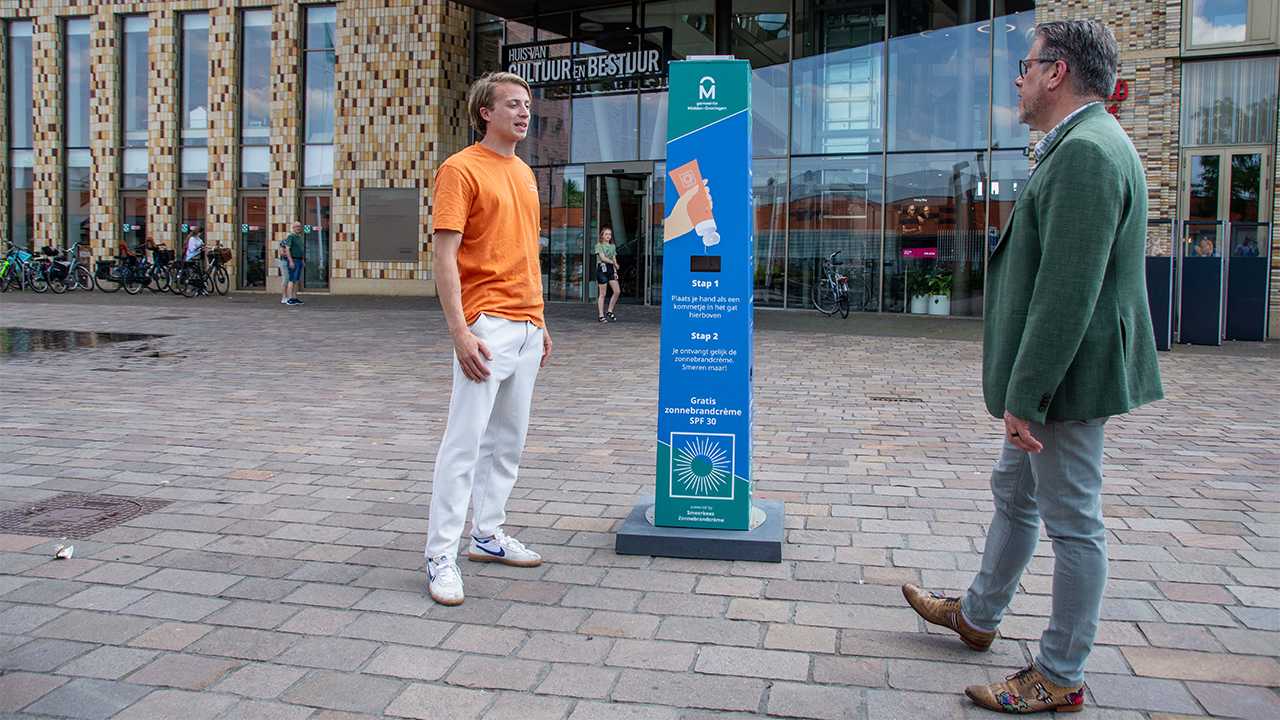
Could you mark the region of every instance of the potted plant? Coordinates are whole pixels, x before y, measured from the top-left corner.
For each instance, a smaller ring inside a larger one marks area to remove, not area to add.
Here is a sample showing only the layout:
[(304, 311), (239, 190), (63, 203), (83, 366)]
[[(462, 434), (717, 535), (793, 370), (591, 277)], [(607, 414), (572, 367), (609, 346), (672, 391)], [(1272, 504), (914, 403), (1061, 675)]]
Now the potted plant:
[(950, 296), (952, 285), (952, 276), (949, 272), (944, 274), (934, 274), (929, 277), (929, 288), (930, 294), (928, 306), (928, 314), (935, 315), (950, 315)]
[(931, 275), (923, 270), (919, 272), (907, 274), (906, 290), (910, 303), (909, 311), (914, 314), (923, 314), (928, 313), (930, 288), (929, 279)]

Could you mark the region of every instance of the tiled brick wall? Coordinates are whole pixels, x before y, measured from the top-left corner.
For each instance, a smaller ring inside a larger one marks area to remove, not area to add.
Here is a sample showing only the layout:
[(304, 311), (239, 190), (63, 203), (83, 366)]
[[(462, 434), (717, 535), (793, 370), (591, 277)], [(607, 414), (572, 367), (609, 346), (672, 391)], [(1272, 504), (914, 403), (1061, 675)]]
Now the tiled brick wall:
[(46, 11), (34, 18), (33, 58), (34, 74), (33, 100), (36, 108), (33, 128), (35, 201), (34, 224), (34, 244), (37, 248), (45, 245), (62, 246), (63, 205), (62, 138), (63, 117), (62, 69), (64, 64), (61, 19), (51, 11)]

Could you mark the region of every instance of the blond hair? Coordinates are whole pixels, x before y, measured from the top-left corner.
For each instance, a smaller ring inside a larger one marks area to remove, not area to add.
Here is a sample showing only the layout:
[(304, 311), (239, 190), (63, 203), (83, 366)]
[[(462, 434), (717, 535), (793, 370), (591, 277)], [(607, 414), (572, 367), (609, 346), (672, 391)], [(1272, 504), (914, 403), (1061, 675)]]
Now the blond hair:
[(518, 75), (508, 72), (488, 72), (483, 75), (472, 84), (467, 93), (467, 104), (470, 123), (477, 133), (484, 135), (487, 129), (487, 121), (482, 117), (480, 112), (481, 108), (493, 109), (497, 87), (503, 84), (515, 84), (523, 87), (531, 97), (532, 93), (526, 80)]

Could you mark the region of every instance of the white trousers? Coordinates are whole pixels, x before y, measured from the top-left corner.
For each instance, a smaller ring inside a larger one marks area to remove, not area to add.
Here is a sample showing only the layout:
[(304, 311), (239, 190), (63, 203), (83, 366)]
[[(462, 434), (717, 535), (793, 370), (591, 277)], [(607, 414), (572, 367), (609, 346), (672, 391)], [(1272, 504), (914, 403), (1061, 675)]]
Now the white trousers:
[(505, 504), (515, 484), (527, 431), (531, 400), (543, 350), (543, 331), (534, 324), (481, 315), (470, 327), (493, 356), (486, 364), (491, 374), (483, 383), (474, 382), (464, 375), (455, 353), (453, 369), (453, 386), (446, 429), (436, 458), (425, 556), (430, 557), (446, 554), (456, 557), (469, 499), (473, 505), (472, 536), (491, 536), (505, 521)]

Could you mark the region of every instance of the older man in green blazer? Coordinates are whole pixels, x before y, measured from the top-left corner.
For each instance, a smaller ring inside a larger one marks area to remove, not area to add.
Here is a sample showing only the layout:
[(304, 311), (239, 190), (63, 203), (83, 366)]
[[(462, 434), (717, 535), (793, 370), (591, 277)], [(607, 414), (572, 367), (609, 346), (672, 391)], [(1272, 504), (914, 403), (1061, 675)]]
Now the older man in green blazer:
[(954, 629), (971, 649), (986, 650), (1034, 552), (1042, 519), (1055, 553), (1052, 612), (1033, 665), (996, 684), (966, 688), (966, 694), (980, 705), (1004, 712), (1070, 711), (1083, 708), (1083, 671), (1096, 634), (1108, 567), (1101, 499), (1104, 424), (1109, 417), (1163, 397), (1145, 288), (1144, 261), (1148, 195), (1140, 160), (1128, 136), (1100, 102), (1115, 88), (1118, 49), (1112, 31), (1092, 21), (1058, 21), (1038, 25), (1028, 57), (1020, 63), (1018, 119), (1047, 135), (1035, 146), (1035, 167), (990, 258), (986, 291), (983, 386), (987, 410), (1004, 421), (1004, 449), (990, 479), (996, 510), (988, 532), (980, 570), (963, 598), (947, 597), (909, 585), (903, 587), (905, 598), (928, 621)]

